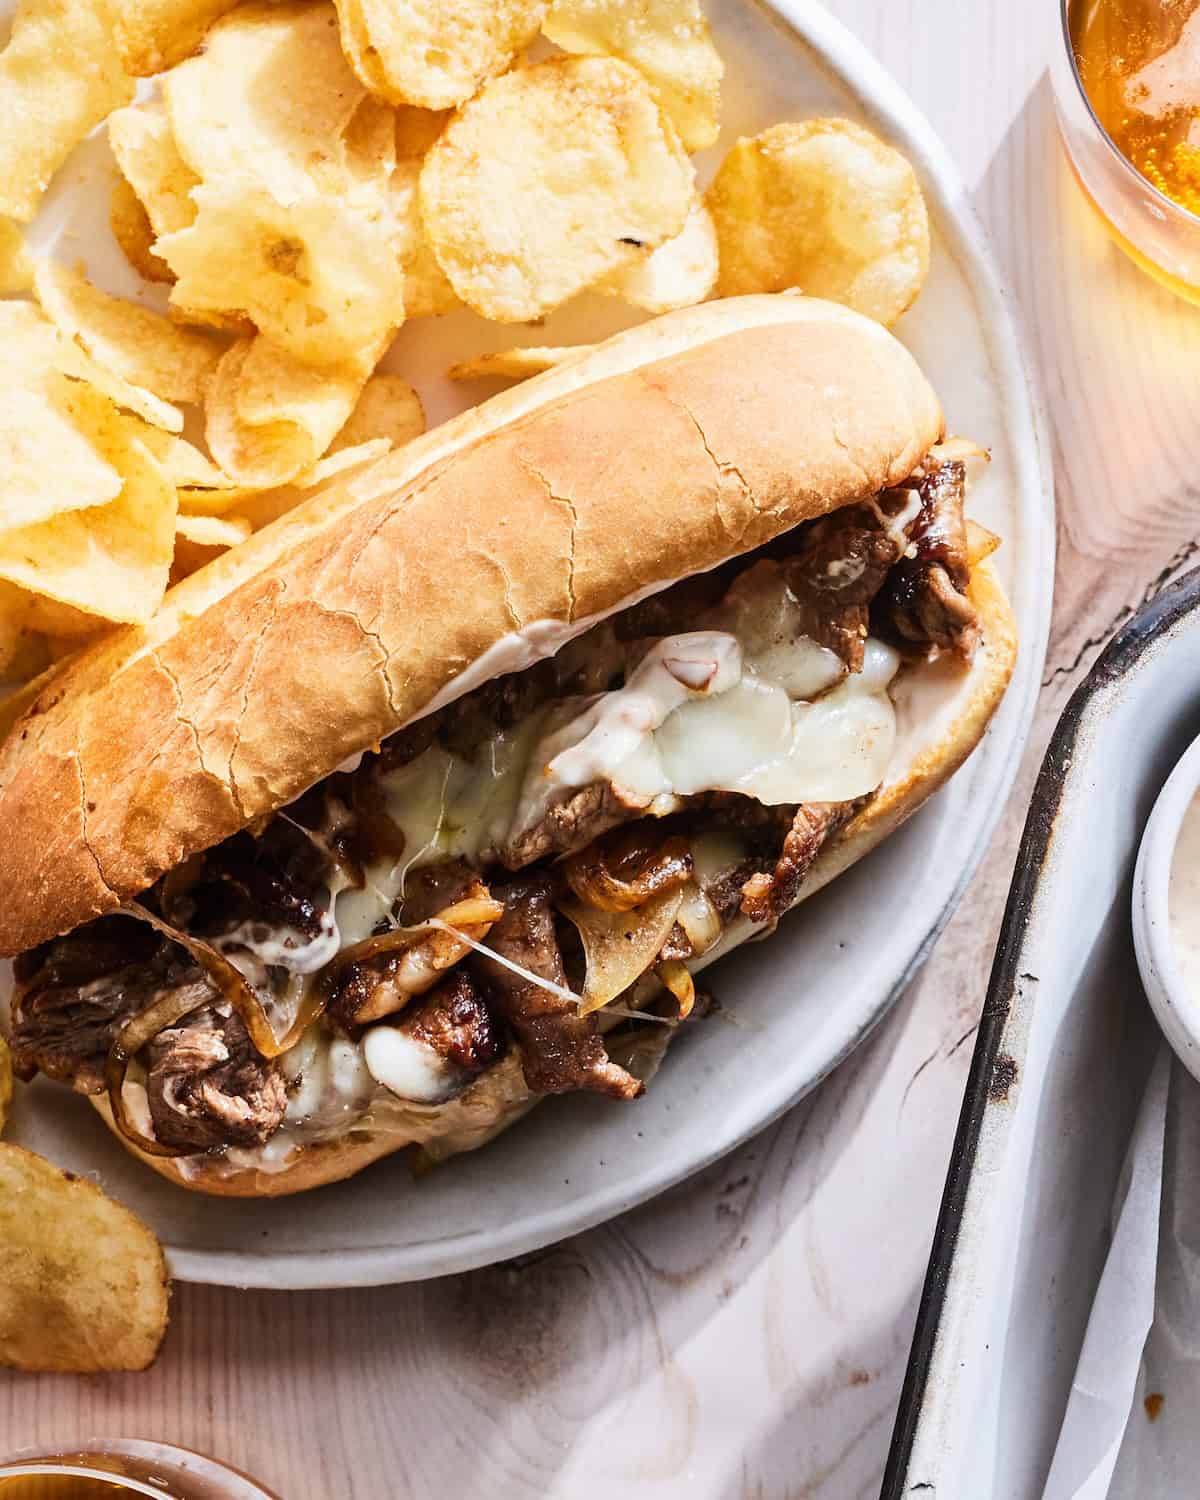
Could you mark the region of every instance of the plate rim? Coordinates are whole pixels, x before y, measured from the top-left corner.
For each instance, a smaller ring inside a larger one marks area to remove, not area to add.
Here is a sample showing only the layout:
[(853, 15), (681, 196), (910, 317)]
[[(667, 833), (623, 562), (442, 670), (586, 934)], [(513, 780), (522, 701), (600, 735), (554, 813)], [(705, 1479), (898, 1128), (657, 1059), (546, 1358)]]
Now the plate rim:
[(208, 1249), (165, 1244), (171, 1271), (177, 1280), (202, 1284), (297, 1290), (375, 1286), (459, 1273), (524, 1254), (599, 1225), (656, 1196), (708, 1166), (769, 1125), (819, 1083), (863, 1040), (894, 1004), (947, 924), (988, 846), (1014, 781), (1030, 728), (1048, 642), (1055, 549), (1054, 500), (1045, 414), (1032, 368), (1026, 356), (1014, 307), (956, 165), (923, 114), (866, 48), (841, 22), (810, 0), (751, 0), (751, 5), (793, 33), (850, 90), (863, 113), (878, 121), (916, 163), (926, 192), (934, 204), (943, 238), (974, 301), (1007, 418), (1018, 489), (1027, 499), (1028, 553), (1035, 560), (1036, 576), (1009, 698), (1014, 704), (1004, 742), (988, 739), (998, 763), (991, 768), (989, 808), (949, 895), (905, 957), (895, 981), (817, 1073), (773, 1092), (763, 1107), (743, 1113), (718, 1141), (647, 1172), (634, 1186), (594, 1190), (587, 1200), (565, 1200), (525, 1220), (397, 1246), (303, 1250)]

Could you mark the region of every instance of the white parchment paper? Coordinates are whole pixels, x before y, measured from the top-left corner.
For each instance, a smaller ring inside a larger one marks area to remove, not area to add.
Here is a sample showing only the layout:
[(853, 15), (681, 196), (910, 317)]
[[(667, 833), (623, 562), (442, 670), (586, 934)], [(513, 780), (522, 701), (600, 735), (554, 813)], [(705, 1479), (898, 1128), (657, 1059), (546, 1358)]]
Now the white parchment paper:
[(1168, 1053), (1165, 1043), (1147, 1084), (1113, 1208), (1113, 1240), (1094, 1300), (1068, 1406), (1042, 1500), (1173, 1500), (1200, 1493), (1200, 1086)]

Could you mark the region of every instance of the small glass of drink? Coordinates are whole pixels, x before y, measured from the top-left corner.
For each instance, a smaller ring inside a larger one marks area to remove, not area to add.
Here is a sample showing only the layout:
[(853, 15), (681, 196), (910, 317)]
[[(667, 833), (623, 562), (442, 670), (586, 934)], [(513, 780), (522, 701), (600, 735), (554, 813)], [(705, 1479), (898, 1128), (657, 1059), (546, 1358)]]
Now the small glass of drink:
[(1058, 120), (1067, 155), (1082, 188), (1114, 240), (1141, 267), (1187, 300), (1200, 303), (1200, 0), (1061, 0), (1062, 45), (1054, 50), (1052, 77)]
[(52, 1454), (20, 1454), (0, 1463), (0, 1500), (132, 1500), (140, 1495), (158, 1500), (278, 1500), (246, 1476), (197, 1453), (167, 1445), (135, 1440), (90, 1442), (79, 1452)]

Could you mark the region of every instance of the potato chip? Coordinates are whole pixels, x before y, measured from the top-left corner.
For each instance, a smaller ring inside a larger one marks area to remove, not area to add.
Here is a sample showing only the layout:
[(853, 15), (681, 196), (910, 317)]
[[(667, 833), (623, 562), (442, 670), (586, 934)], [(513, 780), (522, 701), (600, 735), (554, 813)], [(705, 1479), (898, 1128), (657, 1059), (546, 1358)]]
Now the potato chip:
[(576, 358), (590, 350), (591, 345), (557, 347), (529, 346), (484, 354), (449, 366), (447, 376), (453, 381), (467, 381), (497, 377), (519, 380), (535, 375)]
[(716, 226), (720, 253), (719, 295), (724, 296), (797, 288), (807, 294), (840, 302), (887, 325), (895, 321), (918, 295), (929, 267), (929, 234), (925, 204), (913, 168), (907, 159), (858, 124), (840, 118), (778, 124), (754, 138), (742, 138), (727, 155), (705, 197)]
[(405, 317), (412, 318), (442, 314), (459, 305), (459, 299), (437, 260), (427, 237), (421, 215), (419, 188), (422, 162), (418, 160), (400, 160), (393, 169), (388, 182), (388, 213), (392, 227), (392, 246), (403, 270), (403, 297)]
[(242, 485), (266, 488), (288, 482), (322, 455), (351, 413), (365, 381), (365, 375), (350, 367), (307, 365), (293, 358), (288, 351), (261, 336), (234, 344), (219, 363), (206, 403), (206, 433), (209, 449), (225, 473)]
[(661, 245), (640, 262), (612, 273), (597, 284), (596, 290), (618, 296), (633, 305), (655, 314), (700, 303), (713, 291), (718, 275), (718, 250), (715, 226), (706, 208), (699, 202), (693, 205), (681, 234)]
[(293, 486), (298, 489), (309, 490), (318, 487), (341, 473), (374, 461), (384, 456), (392, 450), (392, 443), (387, 437), (379, 437), (329, 454), (298, 474), (293, 481)]
[(672, 127), (665, 121), (643, 76), (627, 63), (605, 58), (556, 58), (495, 79), (459, 111), (426, 157), (420, 178), (421, 211), (434, 253), (459, 297), (481, 315), (504, 322), (533, 320), (682, 230), (693, 198), (694, 171)]
[(2, 1134), (9, 1115), (13, 1094), (13, 1073), (11, 1053), (5, 1039), (0, 1035), (0, 1134)]
[(394, 111), (394, 137), (395, 153), (397, 161), (421, 161), (439, 137), (452, 115), (451, 110), (434, 110), (400, 104)]
[(190, 195), (200, 180), (183, 159), (175, 140), (165, 106), (161, 99), (150, 99), (138, 105), (117, 110), (108, 119), (108, 131), (111, 148), (122, 174), (143, 204), (155, 234), (162, 235), (186, 228), (196, 217), (196, 207)]
[(89, 387), (69, 381), (58, 371), (46, 370), (27, 386), (10, 384), (0, 405), (0, 535), (40, 524), (61, 513), (85, 510), (114, 501), (122, 489), (122, 476), (87, 434), (90, 424), (116, 415), (103, 397)]
[(147, 281), (172, 283), (174, 278), (169, 268), (153, 251), (154, 233), (146, 208), (124, 176), (118, 176), (113, 186), (110, 203), (110, 226), (119, 247), (134, 270)]
[(167, 431), (180, 432), (183, 426), (183, 415), (179, 409), (93, 360), (77, 343), (62, 338), (55, 356), (56, 366), (74, 379), (87, 382), (107, 396), (116, 405)]
[(30, 290), (32, 283), (33, 263), (26, 247), (20, 226), (11, 219), (0, 216), (0, 295), (5, 296)]
[(251, 535), (252, 527), (249, 521), (244, 518), (225, 518), (208, 515), (181, 515), (176, 520), (176, 536), (200, 546), (223, 549), (237, 546)]
[(207, 182), (241, 181), (266, 190), (283, 206), (319, 187), (340, 190), (341, 138), (366, 92), (342, 55), (333, 5), (251, 0), (213, 26), (200, 53), (172, 70), (163, 81), (163, 92), (174, 140), (187, 166)]
[(238, 507), (242, 501), (262, 493), (262, 489), (251, 486), (235, 486), (220, 489), (197, 486), (180, 488), (177, 493), (179, 514), (220, 516)]
[(235, 6), (238, 0), (124, 0), (116, 16), (113, 39), (123, 66), (128, 73), (140, 77), (148, 77), (174, 66), (197, 48), (211, 25)]
[(226, 516), (230, 519), (245, 518), (256, 531), (313, 498), (330, 482), (383, 456), (390, 448), (388, 440), (381, 438), (365, 442), (326, 457), (300, 475), (294, 483), (266, 490), (245, 488), (237, 492), (188, 490), (180, 492), (181, 510), (190, 515)]
[(544, 34), (567, 52), (617, 57), (635, 65), (651, 82), (667, 115), (671, 118), (687, 151), (697, 151), (715, 143), (719, 130), (720, 83), (725, 71), (698, 0), (555, 0), (543, 25)]
[(199, 210), (193, 226), (159, 238), (155, 247), (178, 278), (170, 302), (190, 318), (196, 313), (240, 314), (296, 357), (313, 365), (361, 360), (366, 349), (383, 345), (404, 319), (404, 276), (382, 215), (373, 218), (336, 195), (313, 195), (284, 208), (265, 191), (235, 183), (203, 185), (194, 192)]
[(88, 637), (110, 627), (110, 622), (93, 614), (86, 613), (70, 605), (38, 595), (25, 594), (28, 604), (28, 620), (31, 627), (46, 634), (75, 641)]
[(156, 426), (179, 432), (183, 425), (182, 412), (143, 388), (133, 385), (121, 376), (100, 366), (77, 344), (63, 336), (34, 303), (5, 301), (0, 303), (0, 366), (8, 366), (13, 373), (12, 383), (35, 389), (34, 371), (52, 369), (96, 388), (113, 402)]
[(546, 12), (547, 0), (458, 0), (451, 6), (440, 0), (337, 0), (344, 52), (366, 88), (392, 102), (440, 109), (455, 106), (472, 97), (486, 80), (505, 71), (536, 35)]
[(356, 447), (372, 439), (386, 438), (399, 448), (426, 430), (425, 414), (419, 395), (407, 381), (394, 374), (379, 374), (371, 377), (365, 384), (349, 417), (330, 445), (330, 454)]
[(171, 484), (177, 487), (224, 489), (234, 487), (234, 481), (197, 447), (186, 439), (163, 431), (131, 417), (127, 420), (133, 425), (139, 438), (149, 450)]
[(132, 435), (124, 419), (109, 407), (108, 412), (90, 411), (79, 424), (93, 445), (125, 479), (117, 498), (104, 505), (70, 511), (39, 523), (0, 533), (0, 577), (31, 591), (115, 622), (142, 622), (151, 617), (165, 590), (173, 550), (176, 501), (174, 490), (146, 448)]
[(54, 261), (40, 260), (35, 271), (35, 292), (44, 312), (66, 338), (75, 340), (99, 365), (171, 402), (199, 403), (223, 350), (218, 340), (202, 332), (184, 329), (146, 307), (110, 296), (91, 284), (85, 276)]
[(35, 628), (30, 621), (31, 596), (12, 585), (0, 581), (0, 684), (21, 677), (20, 666), (29, 632)]
[(85, 1373), (145, 1369), (154, 1361), (167, 1328), (169, 1287), (164, 1255), (156, 1238), (142, 1222), (88, 1180), (79, 1178), (14, 1145), (0, 1146), (0, 1364), (28, 1371)]
[(115, 0), (19, 0), (9, 40), (0, 55), (0, 213), (25, 223), (33, 218), (45, 188), (69, 154), (109, 112), (131, 100), (135, 84), (118, 63), (111, 40)]

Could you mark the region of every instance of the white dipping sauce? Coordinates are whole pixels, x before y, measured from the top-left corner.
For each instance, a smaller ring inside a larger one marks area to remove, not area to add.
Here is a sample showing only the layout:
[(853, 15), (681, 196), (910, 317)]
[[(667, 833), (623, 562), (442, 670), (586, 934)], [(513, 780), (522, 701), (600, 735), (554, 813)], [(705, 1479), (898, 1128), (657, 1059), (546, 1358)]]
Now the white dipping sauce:
[(1200, 793), (1192, 801), (1183, 819), (1172, 862), (1168, 893), (1168, 907), (1171, 938), (1177, 962), (1188, 990), (1193, 997), (1200, 1001)]

